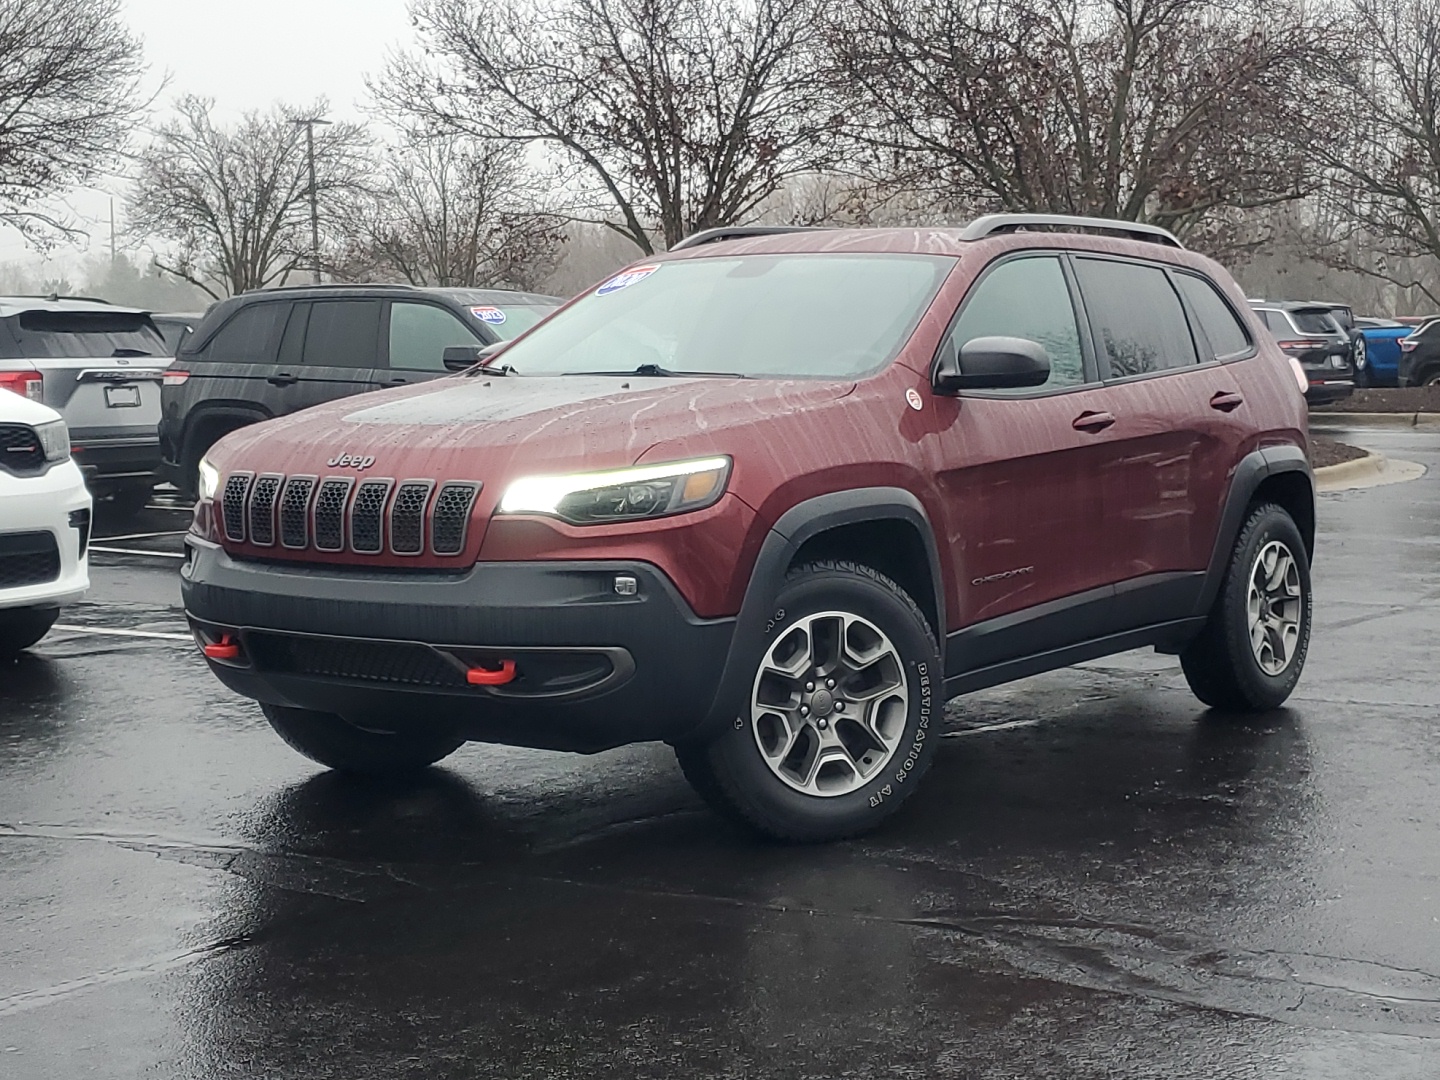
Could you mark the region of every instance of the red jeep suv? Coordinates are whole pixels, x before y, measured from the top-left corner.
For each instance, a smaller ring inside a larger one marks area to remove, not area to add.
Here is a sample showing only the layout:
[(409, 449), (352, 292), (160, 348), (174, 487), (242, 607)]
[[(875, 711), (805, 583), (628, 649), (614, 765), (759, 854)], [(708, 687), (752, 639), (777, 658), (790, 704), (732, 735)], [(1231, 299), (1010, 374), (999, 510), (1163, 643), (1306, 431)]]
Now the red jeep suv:
[(1296, 686), (1309, 643), (1315, 508), (1304, 399), (1292, 368), (1223, 269), (1153, 226), (1082, 218), (1000, 214), (957, 228), (862, 230), (711, 229), (602, 283), (463, 375), (329, 404), (229, 434), (206, 457), (183, 576), (183, 599), (198, 642), (220, 680), (254, 700), (290, 746), (328, 767), (369, 772), (428, 766), (470, 739), (590, 753), (645, 739), (670, 742), (688, 779), (709, 803), (778, 838), (819, 840), (856, 833), (896, 810), (928, 769), (942, 703), (959, 694), (1138, 646), (1176, 654), (1197, 697), (1219, 710), (1271, 710)]

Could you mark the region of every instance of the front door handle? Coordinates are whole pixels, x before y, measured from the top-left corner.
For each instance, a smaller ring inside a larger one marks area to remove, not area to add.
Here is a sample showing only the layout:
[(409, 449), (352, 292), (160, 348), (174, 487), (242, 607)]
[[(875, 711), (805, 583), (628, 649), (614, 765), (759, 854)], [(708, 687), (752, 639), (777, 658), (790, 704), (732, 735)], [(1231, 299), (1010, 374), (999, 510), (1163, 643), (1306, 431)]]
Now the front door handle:
[(1225, 412), (1230, 412), (1243, 404), (1243, 397), (1239, 394), (1234, 392), (1218, 391), (1211, 397), (1209, 403), (1212, 408)]
[(400, 376), (396, 376), (388, 379), (388, 385), (408, 385), (410, 381), (409, 377)]
[(1090, 432), (1098, 432), (1116, 423), (1116, 419), (1110, 412), (1101, 412), (1087, 411), (1076, 417), (1072, 424), (1075, 429)]
[(276, 386), (286, 386), (294, 384), (299, 381), (296, 375), (292, 373), (282, 372), (278, 372), (267, 377), (267, 382)]

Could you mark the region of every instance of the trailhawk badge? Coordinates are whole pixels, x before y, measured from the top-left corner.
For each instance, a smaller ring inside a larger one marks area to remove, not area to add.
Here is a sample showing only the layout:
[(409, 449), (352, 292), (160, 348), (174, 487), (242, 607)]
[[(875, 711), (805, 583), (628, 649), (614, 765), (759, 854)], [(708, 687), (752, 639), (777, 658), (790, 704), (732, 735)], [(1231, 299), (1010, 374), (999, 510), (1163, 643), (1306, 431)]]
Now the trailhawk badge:
[(327, 467), (338, 468), (345, 468), (349, 467), (361, 470), (371, 467), (375, 461), (375, 457), (367, 455), (365, 456), (343, 453), (327, 461)]

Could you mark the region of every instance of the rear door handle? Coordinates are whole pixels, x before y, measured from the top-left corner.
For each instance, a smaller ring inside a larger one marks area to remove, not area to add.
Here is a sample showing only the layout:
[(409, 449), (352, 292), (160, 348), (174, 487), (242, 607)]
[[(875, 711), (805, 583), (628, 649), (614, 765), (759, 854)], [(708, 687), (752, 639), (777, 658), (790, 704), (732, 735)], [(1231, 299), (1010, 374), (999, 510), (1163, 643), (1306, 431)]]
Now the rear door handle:
[(1243, 404), (1243, 397), (1239, 394), (1234, 392), (1218, 391), (1211, 397), (1209, 403), (1211, 407), (1219, 411), (1230, 412)]
[(267, 377), (267, 382), (276, 386), (285, 386), (294, 384), (299, 381), (297, 376), (291, 373), (282, 372), (278, 372)]
[(1116, 419), (1110, 412), (1099, 412), (1087, 411), (1076, 417), (1072, 424), (1075, 429), (1090, 432), (1098, 432), (1116, 423)]

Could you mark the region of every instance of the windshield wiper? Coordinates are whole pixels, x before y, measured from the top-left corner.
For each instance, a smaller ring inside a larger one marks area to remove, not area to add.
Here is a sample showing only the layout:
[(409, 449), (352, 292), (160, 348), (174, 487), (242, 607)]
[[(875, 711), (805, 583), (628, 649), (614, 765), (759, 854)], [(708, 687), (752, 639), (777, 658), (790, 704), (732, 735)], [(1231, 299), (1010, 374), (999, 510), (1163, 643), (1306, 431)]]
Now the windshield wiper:
[(675, 377), (679, 378), (696, 377), (745, 379), (746, 375), (736, 372), (726, 372), (679, 370), (668, 369), (659, 365), (646, 363), (630, 370), (565, 372), (569, 375), (596, 376)]

